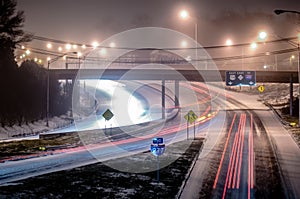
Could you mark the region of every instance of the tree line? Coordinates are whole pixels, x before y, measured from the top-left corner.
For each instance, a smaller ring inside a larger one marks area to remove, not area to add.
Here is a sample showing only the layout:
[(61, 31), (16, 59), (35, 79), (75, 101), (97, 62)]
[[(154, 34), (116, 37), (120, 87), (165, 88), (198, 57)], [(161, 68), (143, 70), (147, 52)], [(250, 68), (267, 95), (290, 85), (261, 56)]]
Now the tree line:
[[(40, 65), (31, 60), (24, 61), (19, 67), (15, 60), (14, 52), (18, 44), (31, 41), (32, 36), (25, 33), (22, 29), (24, 21), (24, 12), (16, 10), (16, 1), (12, 0), (0, 0), (0, 125), (4, 127), (7, 125), (11, 126), (15, 124), (21, 125), (22, 124), (35, 121), (46, 117), (47, 97), (47, 70)], [(50, 79), (51, 80), (49, 84), (51, 99), (49, 105), (50, 116), (60, 115), (65, 113), (71, 108), (71, 96), (64, 92), (63, 93), (63, 88), (57, 81)]]

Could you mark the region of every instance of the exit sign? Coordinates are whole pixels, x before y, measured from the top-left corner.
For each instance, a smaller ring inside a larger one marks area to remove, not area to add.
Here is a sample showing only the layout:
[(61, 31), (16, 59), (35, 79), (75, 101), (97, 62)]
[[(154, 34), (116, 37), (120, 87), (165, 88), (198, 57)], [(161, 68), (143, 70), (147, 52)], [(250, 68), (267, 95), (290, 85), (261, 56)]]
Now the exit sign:
[(251, 86), (255, 86), (256, 82), (256, 72), (254, 71), (226, 71), (226, 86), (241, 86), (246, 85)]

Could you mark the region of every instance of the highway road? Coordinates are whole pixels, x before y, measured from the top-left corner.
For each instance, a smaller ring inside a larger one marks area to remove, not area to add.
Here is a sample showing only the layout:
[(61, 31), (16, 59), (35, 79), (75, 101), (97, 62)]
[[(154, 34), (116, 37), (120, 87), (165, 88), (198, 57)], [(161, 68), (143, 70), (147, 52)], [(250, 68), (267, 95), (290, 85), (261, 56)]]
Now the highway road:
[(226, 125), (221, 129), (222, 135), (213, 149), (207, 156), (199, 156), (190, 177), (181, 193), (180, 198), (239, 198), (299, 198), (300, 174), (299, 170), (300, 166), (300, 150), (290, 135), (284, 128), (279, 120), (270, 109), (258, 101), (258, 96), (252, 96), (245, 94), (226, 91), (227, 99), (226, 108), (220, 111), (226, 113)]
[(236, 112), (232, 113), (227, 113), (228, 119), (231, 123), (227, 133), (227, 136), (225, 146), (223, 150), (220, 162), (214, 183), (213, 189), (217, 190), (221, 190), (224, 192), (221, 194), (217, 191), (215, 192), (216, 198), (222, 197), (223, 198), (253, 198), (254, 178), (254, 158), (253, 135), (253, 115), (242, 112)]
[[(196, 122), (196, 137), (205, 137), (205, 144), (179, 198), (197, 198), (205, 196), (212, 198), (272, 198), (276, 197), (285, 198), (298, 198), (300, 194), (298, 188), (300, 184), (300, 150), (278, 119), (269, 108), (257, 101), (257, 96), (252, 96), (245, 94), (226, 91), (218, 87), (207, 88), (205, 84), (194, 82), (190, 84), (181, 82), (181, 108), (179, 114), (172, 120), (166, 123), (162, 120), (160, 125), (151, 127), (144, 124), (147, 131), (142, 129), (143, 125), (138, 126), (142, 131), (129, 132), (120, 137), (108, 136), (103, 133), (102, 142), (69, 149), (56, 150), (43, 156), (16, 161), (7, 161), (0, 164), (0, 186), (17, 180), (61, 170), (68, 169), (125, 156), (148, 150), (153, 137), (164, 137), (167, 145), (187, 138), (186, 130), (187, 125), (183, 117), (190, 110), (195, 110), (199, 117)], [(193, 137), (193, 123), (189, 127), (190, 137)], [(197, 100), (191, 98), (196, 92)], [(170, 87), (170, 93), (174, 89)]]
[[(181, 83), (181, 94), (180, 101), (181, 105), (180, 114), (173, 120), (166, 123), (163, 121), (163, 125), (155, 128), (148, 128), (148, 131), (143, 131), (142, 124), (138, 127), (142, 130), (127, 137), (125, 136), (121, 139), (114, 139), (104, 134), (100, 143), (87, 145), (70, 149), (57, 150), (52, 152), (47, 153), (42, 157), (36, 157), (28, 159), (24, 156), (24, 160), (12, 161), (6, 161), (0, 164), (0, 184), (4, 184), (18, 180), (47, 173), (73, 168), (115, 158), (122, 157), (144, 151), (148, 151), (153, 137), (159, 136), (164, 137), (166, 145), (182, 140), (186, 139), (186, 131), (187, 125), (183, 117), (191, 108), (200, 116), (195, 123), (196, 131), (199, 136), (204, 136), (212, 129), (217, 133), (224, 118), (224, 114), (218, 114), (218, 108), (222, 100), (217, 97), (211, 101), (213, 95), (209, 95), (207, 88), (197, 88), (191, 89), (188, 83)], [(195, 125), (189, 125), (190, 133)], [(196, 97), (196, 101), (192, 98)]]
[[(86, 131), (98, 129), (111, 128), (133, 125), (161, 119), (161, 109), (157, 109), (161, 103), (161, 93), (160, 88), (154, 87), (154, 85), (150, 86), (146, 84), (135, 82), (131, 82), (127, 81), (122, 83), (118, 82), (103, 80), (105, 81), (86, 80), (86, 87), (85, 91), (81, 93), (82, 96), (88, 93), (93, 96), (95, 95), (99, 97), (95, 99), (100, 103), (95, 107), (87, 107), (81, 109), (94, 109), (93, 112), (88, 115), (76, 120), (72, 125), (62, 128), (43, 133), (43, 135), (79, 131)], [(166, 109), (174, 107), (174, 96), (166, 95)], [(105, 121), (102, 115), (107, 109), (111, 110), (114, 116), (110, 121)], [(167, 118), (175, 117), (173, 116), (179, 111), (177, 110), (167, 112)], [(100, 84), (102, 87), (92, 88), (92, 86)], [(105, 99), (103, 99), (102, 95), (105, 95)], [(157, 107), (155, 111), (153, 109)], [(128, 115), (130, 111), (131, 115)]]

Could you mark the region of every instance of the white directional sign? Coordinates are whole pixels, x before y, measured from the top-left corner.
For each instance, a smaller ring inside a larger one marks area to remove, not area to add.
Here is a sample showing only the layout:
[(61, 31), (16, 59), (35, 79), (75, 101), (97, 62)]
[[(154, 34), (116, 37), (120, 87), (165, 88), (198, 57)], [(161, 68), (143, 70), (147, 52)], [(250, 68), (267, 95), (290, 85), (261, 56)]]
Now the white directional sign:
[(239, 75), (238, 78), (240, 81), (244, 79), (244, 76), (243, 75)]

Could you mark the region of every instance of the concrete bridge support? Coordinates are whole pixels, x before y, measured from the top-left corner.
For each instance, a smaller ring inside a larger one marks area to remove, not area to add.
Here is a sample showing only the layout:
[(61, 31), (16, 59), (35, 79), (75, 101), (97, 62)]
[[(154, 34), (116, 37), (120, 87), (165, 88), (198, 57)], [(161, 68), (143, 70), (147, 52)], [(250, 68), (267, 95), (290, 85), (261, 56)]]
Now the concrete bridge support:
[(175, 107), (178, 108), (179, 106), (179, 80), (175, 80)]
[(162, 119), (165, 119), (166, 115), (165, 117), (165, 80), (162, 80), (162, 86), (161, 90), (162, 96)]
[(291, 72), (290, 79), (290, 102), (289, 100), (290, 104), (290, 116), (294, 115), (293, 114), (293, 75)]

